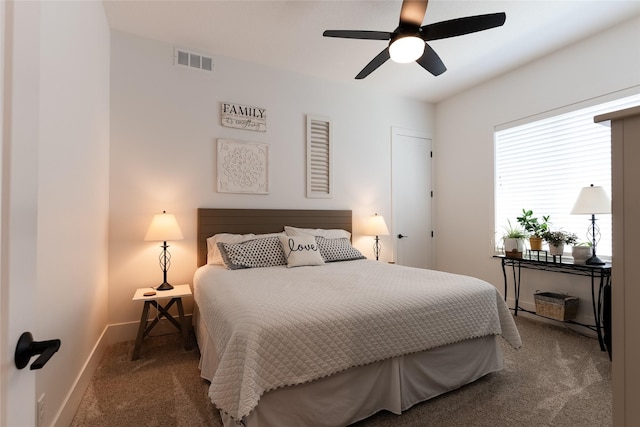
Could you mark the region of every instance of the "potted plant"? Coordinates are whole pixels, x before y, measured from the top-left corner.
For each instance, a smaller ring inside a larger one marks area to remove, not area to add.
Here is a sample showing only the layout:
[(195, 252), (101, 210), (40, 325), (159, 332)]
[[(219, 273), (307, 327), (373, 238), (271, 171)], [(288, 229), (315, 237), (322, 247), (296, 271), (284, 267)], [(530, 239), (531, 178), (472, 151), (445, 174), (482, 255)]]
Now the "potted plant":
[(531, 233), (529, 238), (531, 250), (542, 250), (542, 235), (544, 232), (549, 230), (549, 221), (550, 215), (542, 216), (542, 221), (533, 216), (532, 210), (522, 209), (522, 215), (517, 218), (518, 223), (523, 227), (526, 232)]
[(564, 246), (568, 244), (570, 245), (577, 242), (577, 236), (573, 233), (566, 232), (561, 230), (553, 231), (548, 230), (543, 232), (541, 237), (549, 244), (549, 250), (552, 255), (562, 255), (564, 251)]
[(512, 258), (522, 258), (522, 254), (524, 251), (524, 242), (528, 235), (521, 227), (512, 225), (509, 219), (507, 220), (508, 224), (505, 228), (505, 233), (503, 237), (505, 256)]
[(572, 247), (572, 256), (574, 260), (574, 263), (583, 264), (591, 257), (593, 253), (592, 248), (592, 242), (586, 241), (584, 242), (580, 242)]

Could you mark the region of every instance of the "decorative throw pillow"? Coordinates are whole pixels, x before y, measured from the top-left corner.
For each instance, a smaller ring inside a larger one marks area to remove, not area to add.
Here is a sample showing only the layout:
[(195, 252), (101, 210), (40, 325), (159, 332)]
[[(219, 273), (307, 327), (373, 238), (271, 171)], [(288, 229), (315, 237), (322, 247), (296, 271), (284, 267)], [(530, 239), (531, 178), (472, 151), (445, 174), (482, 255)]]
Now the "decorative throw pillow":
[(284, 231), (279, 233), (259, 234), (241, 234), (219, 233), (207, 238), (207, 251), (208, 249), (207, 260), (207, 264), (224, 264), (222, 257), (217, 244), (221, 242), (224, 243), (231, 243), (233, 244), (266, 237), (274, 237), (280, 235), (284, 235)]
[(250, 240), (240, 243), (233, 244), (220, 242), (217, 244), (223, 260), (225, 267), (232, 270), (238, 269), (264, 267), (283, 265), (287, 263), (284, 256), (281, 245), (278, 237), (268, 237)]
[(223, 264), (222, 256), (218, 247), (218, 243), (228, 243), (232, 244), (239, 243), (255, 238), (253, 234), (238, 234), (220, 233), (207, 238), (207, 250), (208, 248), (207, 261), (208, 264)]
[(287, 264), (287, 267), (322, 265), (324, 262), (314, 236), (310, 235), (304, 235), (302, 236), (281, 236), (279, 237)]
[(348, 238), (327, 239), (317, 235), (315, 238), (323, 258), (325, 262), (345, 261), (349, 260), (364, 259), (366, 258), (355, 248), (351, 244)]
[(345, 238), (350, 239), (351, 233), (345, 230), (341, 229), (320, 229), (300, 228), (289, 226), (284, 226), (285, 232), (288, 236), (298, 236), (307, 235), (320, 236), (326, 239)]

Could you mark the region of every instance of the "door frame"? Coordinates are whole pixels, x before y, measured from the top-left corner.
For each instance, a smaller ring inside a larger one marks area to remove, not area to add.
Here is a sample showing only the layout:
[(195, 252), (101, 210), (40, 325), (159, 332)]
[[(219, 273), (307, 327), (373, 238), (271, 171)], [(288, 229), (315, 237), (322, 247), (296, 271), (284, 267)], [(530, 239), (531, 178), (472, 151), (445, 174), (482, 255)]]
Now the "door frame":
[(38, 174), (40, 67), (40, 26), (41, 2), (31, 2), (1, 1), (0, 18), (3, 33), (0, 37), (0, 82), (3, 97), (0, 108), (1, 119), (0, 176), (0, 412), (0, 425), (36, 425), (35, 397), (37, 372), (26, 369), (19, 370), (15, 365), (14, 352), (18, 339), (22, 332), (31, 330), (35, 333), (37, 277), (37, 233)]
[(8, 319), (7, 310), (8, 290), (7, 281), (3, 279), (4, 264), (4, 213), (3, 209), (4, 193), (4, 174), (3, 153), (5, 150), (5, 133), (4, 129), (5, 107), (5, 33), (7, 30), (8, 21), (6, 17), (6, 2), (2, 1), (0, 4), (0, 212), (1, 216), (0, 223), (0, 367), (0, 425), (6, 425), (7, 396), (8, 392), (5, 367), (7, 350), (7, 330)]

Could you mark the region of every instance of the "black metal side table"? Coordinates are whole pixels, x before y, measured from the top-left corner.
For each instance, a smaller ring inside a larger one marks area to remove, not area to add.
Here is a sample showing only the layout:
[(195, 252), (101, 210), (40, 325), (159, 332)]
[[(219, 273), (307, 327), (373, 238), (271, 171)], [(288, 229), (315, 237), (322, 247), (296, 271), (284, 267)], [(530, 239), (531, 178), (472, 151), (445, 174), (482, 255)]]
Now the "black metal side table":
[(553, 262), (547, 258), (513, 258), (495, 254), (494, 258), (501, 259), (504, 282), (504, 297), (507, 301), (508, 286), (507, 267), (511, 267), (514, 285), (515, 299), (514, 315), (517, 316), (519, 310), (532, 314), (537, 314), (519, 306), (521, 277), (521, 269), (528, 269), (591, 277), (591, 289), (592, 305), (595, 325), (588, 325), (570, 320), (565, 322), (579, 325), (595, 331), (597, 335), (601, 351), (607, 350), (611, 356), (610, 313), (610, 299), (604, 296), (610, 291), (612, 265), (608, 263), (601, 265), (576, 264), (564, 261), (560, 258), (553, 257)]

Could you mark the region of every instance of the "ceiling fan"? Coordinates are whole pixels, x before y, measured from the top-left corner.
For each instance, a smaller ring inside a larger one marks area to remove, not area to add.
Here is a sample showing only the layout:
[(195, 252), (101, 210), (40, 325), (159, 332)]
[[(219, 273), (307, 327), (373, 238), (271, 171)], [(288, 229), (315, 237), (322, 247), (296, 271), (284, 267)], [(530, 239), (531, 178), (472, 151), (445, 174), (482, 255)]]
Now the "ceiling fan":
[(422, 26), (428, 3), (428, 0), (404, 0), (401, 7), (399, 25), (393, 32), (346, 30), (326, 30), (322, 35), (326, 37), (375, 40), (389, 40), (389, 45), (364, 67), (355, 78), (363, 79), (391, 58), (395, 62), (406, 63), (414, 61), (436, 77), (446, 71), (446, 67), (436, 52), (429, 46), (428, 41), (441, 39), (463, 35), (504, 25), (506, 18), (505, 12), (459, 18)]

